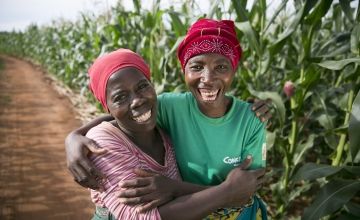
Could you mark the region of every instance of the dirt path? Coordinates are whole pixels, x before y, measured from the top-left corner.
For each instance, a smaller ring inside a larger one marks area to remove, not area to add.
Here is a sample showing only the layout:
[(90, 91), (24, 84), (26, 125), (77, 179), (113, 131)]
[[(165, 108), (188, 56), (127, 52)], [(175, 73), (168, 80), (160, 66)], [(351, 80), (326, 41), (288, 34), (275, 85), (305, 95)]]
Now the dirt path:
[(66, 169), (64, 146), (64, 138), (69, 131), (80, 125), (80, 121), (75, 119), (75, 114), (68, 99), (61, 96), (53, 90), (41, 72), (28, 63), (14, 58), (0, 56), (3, 67), (0, 71), (0, 220), (43, 219), (67, 219), (78, 220), (91, 218), (93, 210), (88, 191), (76, 185)]

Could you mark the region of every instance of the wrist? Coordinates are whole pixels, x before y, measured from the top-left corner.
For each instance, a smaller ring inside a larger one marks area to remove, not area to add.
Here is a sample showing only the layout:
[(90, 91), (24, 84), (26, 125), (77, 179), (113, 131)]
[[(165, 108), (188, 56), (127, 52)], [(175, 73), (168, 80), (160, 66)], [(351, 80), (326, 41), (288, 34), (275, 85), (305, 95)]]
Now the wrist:
[(232, 198), (231, 191), (232, 191), (230, 185), (225, 181), (223, 182), (217, 186), (215, 187), (219, 188), (216, 190), (219, 192), (219, 196), (218, 197), (221, 204), (220, 203), (220, 207), (224, 207), (231, 206), (232, 202), (233, 202), (231, 198)]

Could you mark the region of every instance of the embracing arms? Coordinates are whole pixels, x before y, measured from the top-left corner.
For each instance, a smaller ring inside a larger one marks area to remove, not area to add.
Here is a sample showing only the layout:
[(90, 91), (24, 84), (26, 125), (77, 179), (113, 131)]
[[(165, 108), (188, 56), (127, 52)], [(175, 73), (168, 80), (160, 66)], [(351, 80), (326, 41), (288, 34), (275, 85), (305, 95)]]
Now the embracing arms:
[(226, 180), (218, 186), (214, 186), (198, 192), (179, 197), (158, 208), (160, 214), (163, 219), (200, 219), (206, 216), (210, 213), (221, 207), (228, 207), (241, 206), (247, 203), (256, 190), (261, 187), (264, 180), (265, 169), (253, 170), (245, 170), (251, 165), (251, 159), (247, 158), (240, 166), (233, 169), (227, 176)]
[[(77, 129), (73, 131), (66, 137), (65, 144), (66, 155), (67, 161), (67, 165), (69, 170), (73, 176), (75, 181), (84, 187), (95, 189), (101, 189), (102, 185), (101, 182), (104, 177), (89, 160), (87, 156), (90, 153), (101, 154), (107, 151), (104, 149), (99, 149), (94, 141), (86, 137), (85, 138), (85, 134), (93, 127), (99, 124), (103, 121), (109, 121), (113, 120), (113, 117), (109, 115), (103, 116), (97, 118)], [(267, 105), (267, 101), (259, 100), (255, 100), (252, 106), (252, 109), (260, 119), (264, 122), (271, 118), (272, 116)]]

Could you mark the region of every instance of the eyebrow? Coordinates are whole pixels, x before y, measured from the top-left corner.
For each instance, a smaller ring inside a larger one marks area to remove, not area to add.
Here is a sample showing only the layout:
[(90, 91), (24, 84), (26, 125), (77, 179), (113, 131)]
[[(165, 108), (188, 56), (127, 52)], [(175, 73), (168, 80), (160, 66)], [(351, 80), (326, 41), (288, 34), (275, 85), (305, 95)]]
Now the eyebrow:
[(225, 58), (221, 58), (215, 61), (216, 63), (225, 62), (231, 62), (227, 59)]
[(197, 59), (193, 60), (192, 60), (187, 63), (192, 64), (201, 63), (199, 64), (205, 63), (203, 61), (199, 60), (195, 60)]
[(113, 99), (118, 95), (121, 93), (125, 92), (125, 91), (121, 89), (118, 89), (114, 90), (112, 93), (111, 91), (110, 97)]
[(136, 84), (139, 85), (140, 83), (147, 82), (147, 79), (142, 79)]

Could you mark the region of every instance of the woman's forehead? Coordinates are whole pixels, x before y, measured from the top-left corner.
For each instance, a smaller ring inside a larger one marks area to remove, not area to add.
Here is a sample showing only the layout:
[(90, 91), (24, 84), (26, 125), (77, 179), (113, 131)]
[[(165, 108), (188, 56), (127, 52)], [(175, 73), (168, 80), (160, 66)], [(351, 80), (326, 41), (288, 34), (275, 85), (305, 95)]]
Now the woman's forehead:
[(131, 67), (127, 67), (117, 71), (111, 75), (108, 81), (108, 86), (110, 86), (113, 88), (118, 88), (123, 86), (126, 87), (138, 84), (139, 82), (143, 80), (147, 80), (147, 79), (143, 73), (139, 70), (137, 68)]
[(231, 62), (228, 58), (223, 55), (216, 53), (205, 53), (193, 57), (189, 59), (188, 63), (201, 62), (205, 62), (203, 61), (210, 62), (219, 63), (226, 62), (231, 63)]

